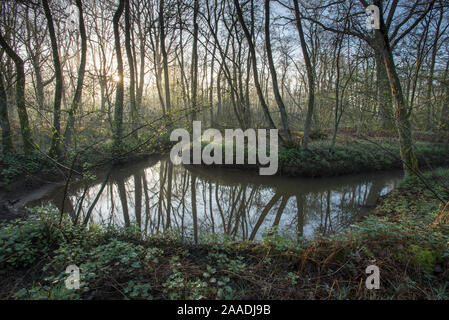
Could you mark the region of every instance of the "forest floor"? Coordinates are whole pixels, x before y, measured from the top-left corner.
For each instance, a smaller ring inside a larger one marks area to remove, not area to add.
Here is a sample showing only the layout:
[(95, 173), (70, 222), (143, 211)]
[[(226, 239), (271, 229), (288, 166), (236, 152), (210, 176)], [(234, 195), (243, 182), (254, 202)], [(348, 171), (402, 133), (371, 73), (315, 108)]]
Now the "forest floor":
[[(307, 299), (449, 299), (449, 169), (439, 169), (425, 174), (426, 184), (416, 178), (405, 178), (397, 188), (381, 199), (373, 213), (340, 234), (311, 241), (287, 239), (276, 233), (267, 236), (260, 242), (237, 242), (218, 236), (210, 237), (199, 245), (180, 241), (176, 234), (167, 234), (144, 239), (136, 228), (115, 228), (105, 230), (93, 224), (86, 230), (74, 225), (65, 217), (60, 224), (59, 212), (51, 208), (35, 208), (28, 219), (2, 225), (0, 229), (0, 299)], [(79, 266), (81, 277), (80, 289), (70, 290), (65, 287), (66, 267), (73, 264)], [(380, 290), (368, 290), (365, 285), (366, 269), (370, 264), (380, 268)], [(430, 180), (432, 189), (427, 188)]]

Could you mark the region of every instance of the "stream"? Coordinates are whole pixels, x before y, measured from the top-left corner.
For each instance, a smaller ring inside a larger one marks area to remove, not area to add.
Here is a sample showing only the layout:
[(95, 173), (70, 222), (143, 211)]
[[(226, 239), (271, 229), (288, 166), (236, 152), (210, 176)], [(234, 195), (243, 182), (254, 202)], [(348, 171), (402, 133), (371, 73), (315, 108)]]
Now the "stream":
[[(236, 240), (261, 240), (264, 234), (275, 228), (284, 235), (292, 238), (301, 237), (312, 239), (319, 234), (327, 235), (340, 232), (348, 227), (372, 208), (379, 197), (391, 191), (402, 176), (402, 171), (380, 172), (318, 179), (271, 176), (260, 176), (256, 173), (238, 170), (201, 167), (189, 167), (173, 165), (167, 157), (152, 157), (147, 160), (113, 169), (110, 177), (88, 219), (90, 224), (107, 225), (125, 225), (136, 224), (146, 236), (169, 231), (176, 232), (181, 238), (192, 240), (196, 243), (203, 237), (213, 234), (225, 234)], [(64, 211), (83, 220), (102, 186), (107, 172), (99, 172), (93, 182), (73, 184), (68, 190)], [(28, 203), (27, 207), (51, 203), (60, 208), (64, 192), (64, 186), (60, 186), (38, 199)]]

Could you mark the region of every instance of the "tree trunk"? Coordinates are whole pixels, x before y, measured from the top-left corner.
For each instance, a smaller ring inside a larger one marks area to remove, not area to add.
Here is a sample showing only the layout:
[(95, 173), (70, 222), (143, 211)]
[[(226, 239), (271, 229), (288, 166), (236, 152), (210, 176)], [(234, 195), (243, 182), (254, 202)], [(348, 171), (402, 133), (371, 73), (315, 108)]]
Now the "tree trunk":
[(33, 45), (31, 39), (33, 38), (36, 40), (37, 36), (36, 19), (36, 15), (34, 18), (34, 30), (32, 30), (31, 21), (29, 14), (29, 8), (27, 5), (25, 13), (25, 17), (27, 34), (28, 39), (24, 43), (27, 49), (30, 59), (31, 65), (33, 66), (35, 78), (35, 91), (38, 108), (39, 111), (43, 111), (44, 107), (44, 83), (41, 71), (40, 61), (41, 53), (41, 49), (38, 44), (39, 41), (36, 41)]
[(276, 127), (274, 123), (270, 114), (268, 106), (263, 95), (263, 94), (259, 79), (256, 53), (252, 38), (246, 25), (243, 18), (243, 14), (238, 0), (234, 0), (234, 5), (235, 5), (239, 22), (243, 30), (248, 43), (249, 49), (251, 53), (253, 72), (253, 76), (256, 89), (258, 96), (260, 102), (268, 125), (270, 129), (275, 129)]
[(275, 98), (280, 111), (282, 123), (287, 142), (292, 142), (292, 138), (288, 123), (288, 119), (285, 106), (279, 90), (277, 76), (274, 64), (272, 53), (270, 37), (270, 0), (265, 0), (265, 38), (269, 68), (271, 74), (272, 82), (273, 89)]
[(334, 57), (335, 61), (336, 74), (335, 87), (335, 101), (334, 124), (334, 129), (332, 138), (331, 149), (334, 150), (336, 144), (336, 140), (338, 131), (339, 121), (340, 98), (340, 84), (341, 72), (340, 63), (341, 53), (343, 41), (343, 35), (337, 35), (337, 41), (335, 49), (334, 47), (335, 53)]
[(123, 71), (123, 63), (121, 50), (120, 37), (120, 27), (119, 23), (124, 9), (124, 0), (120, 0), (118, 7), (114, 15), (113, 20), (113, 24), (115, 44), (117, 67), (117, 72), (118, 80), (117, 84), (115, 101), (114, 120), (114, 149), (113, 147), (114, 159), (120, 154), (122, 147), (123, 123), (123, 108), (124, 94)]
[(381, 119), (381, 125), (382, 129), (386, 130), (390, 130), (394, 128), (394, 117), (392, 107), (392, 101), (391, 90), (387, 73), (384, 62), (383, 57), (378, 50), (375, 54), (376, 65), (377, 85), (377, 92), (379, 107), (379, 111)]
[(16, 70), (16, 102), (19, 118), (21, 129), (21, 133), (23, 140), (23, 146), (25, 154), (29, 154), (34, 150), (31, 128), (29, 124), (28, 116), (25, 103), (25, 77), (24, 62), (16, 52), (10, 47), (1, 34), (0, 35), (0, 44), (4, 49), (7, 54), (14, 62)]
[(39, 110), (42, 111), (44, 108), (44, 89), (43, 80), (39, 63), (39, 55), (35, 54), (31, 59), (32, 59), (31, 63), (32, 63), (36, 79), (36, 97)]
[(446, 89), (445, 95), (445, 99), (443, 101), (441, 112), (441, 116), (440, 129), (444, 131), (449, 133), (449, 81), (445, 80), (443, 83)]
[(86, 63), (87, 47), (87, 41), (86, 30), (84, 21), (82, 4), (81, 0), (76, 0), (76, 4), (78, 8), (79, 12), (79, 23), (81, 42), (81, 52), (80, 65), (78, 71), (78, 75), (77, 84), (74, 96), (71, 107), (69, 111), (69, 119), (66, 128), (64, 136), (64, 148), (66, 149), (70, 146), (71, 142), (72, 130), (74, 127), (75, 120), (75, 116), (79, 106), (82, 101), (82, 95), (84, 80)]
[(161, 50), (164, 75), (165, 95), (165, 107), (167, 112), (170, 113), (171, 108), (170, 97), (169, 71), (168, 68), (168, 57), (165, 44), (165, 39), (166, 37), (165, 32), (164, 9), (164, 0), (160, 0), (159, 5), (159, 16), (160, 38), (160, 44)]
[(308, 107), (305, 124), (303, 140), (302, 149), (307, 151), (309, 137), (312, 123), (312, 119), (314, 106), (315, 94), (315, 84), (314, 73), (308, 50), (307, 43), (306, 43), (300, 15), (299, 6), (298, 0), (294, 0), (294, 5), (296, 22), (296, 26), (299, 34), (301, 46), (302, 51), (306, 67), (308, 82)]
[(0, 126), (2, 130), (2, 154), (14, 153), (14, 150), (12, 140), (10, 125), (8, 114), (7, 94), (5, 88), (3, 80), (3, 76), (0, 72)]
[[(129, 0), (125, 0), (125, 48), (127, 56), (128, 63), (130, 75), (130, 83), (129, 90), (130, 98), (131, 116), (133, 128), (137, 127), (136, 123), (138, 118), (138, 113), (136, 105), (135, 76), (135, 68), (131, 46), (131, 34), (130, 11), (130, 5)], [(135, 132), (133, 137), (137, 138), (137, 132)]]
[[(184, 54), (184, 50), (180, 50), (180, 51), (179, 55), (177, 52), (177, 59), (179, 64), (181, 75), (180, 73), (181, 83), (182, 97), (184, 109), (187, 111), (190, 101), (189, 93), (187, 92), (188, 82), (185, 72)], [(183, 24), (181, 8), (181, 3), (177, 1), (177, 16), (179, 24), (179, 43), (180, 47), (183, 47), (184, 42), (183, 41)]]
[(191, 77), (191, 89), (192, 87), (191, 95), (192, 117), (192, 121), (196, 120), (197, 102), (197, 97), (198, 75), (198, 34), (199, 30), (198, 23), (199, 0), (194, 0), (193, 28), (193, 37), (192, 54)]
[(140, 52), (140, 66), (139, 79), (139, 83), (136, 96), (136, 100), (137, 108), (142, 108), (143, 95), (145, 70), (145, 63), (146, 45), (146, 41), (144, 32), (141, 30), (140, 23), (139, 25), (139, 30)]
[(217, 47), (215, 43), (214, 44), (211, 61), (210, 72), (210, 84), (209, 93), (210, 123), (211, 127), (213, 127), (215, 123), (214, 118), (214, 106), (213, 102), (214, 86), (214, 69), (216, 57), (216, 53)]
[(217, 83), (217, 103), (216, 120), (221, 119), (222, 113), (222, 94), (221, 81), (221, 77), (223, 70), (223, 68), (221, 64), (220, 67), (217, 77), (216, 81)]
[(42, 0), (42, 3), (47, 21), (49, 34), (51, 42), (51, 47), (52, 51), (56, 82), (55, 87), (54, 103), (53, 112), (53, 129), (52, 140), (50, 149), (49, 154), (50, 156), (60, 158), (62, 154), (61, 149), (60, 121), (61, 111), (61, 106), (63, 87), (63, 78), (60, 60), (59, 56), (57, 40), (54, 25), (53, 19), (49, 5), (47, 0)]
[(442, 22), (444, 16), (441, 8), (439, 20), (436, 27), (433, 45), (429, 73), (427, 81), (426, 93), (426, 97), (425, 99), (427, 107), (426, 129), (429, 130), (432, 128), (433, 116), (433, 106), (431, 97), (432, 93), (432, 88), (435, 69), (437, 50), (438, 52), (438, 42), (440, 35), (440, 30)]
[[(403, 162), (403, 167), (406, 174), (412, 174), (418, 170), (418, 161), (415, 155), (411, 131), (411, 126), (409, 118), (411, 111), (405, 103), (402, 88), (399, 77), (397, 73), (391, 48), (384, 20), (382, 14), (380, 16), (380, 29), (375, 31), (375, 48), (381, 51), (388, 76), (395, 108), (395, 118), (399, 136), (401, 158)], [(375, 3), (380, 8), (380, 12), (382, 12), (382, 4), (380, 0), (376, 0)]]

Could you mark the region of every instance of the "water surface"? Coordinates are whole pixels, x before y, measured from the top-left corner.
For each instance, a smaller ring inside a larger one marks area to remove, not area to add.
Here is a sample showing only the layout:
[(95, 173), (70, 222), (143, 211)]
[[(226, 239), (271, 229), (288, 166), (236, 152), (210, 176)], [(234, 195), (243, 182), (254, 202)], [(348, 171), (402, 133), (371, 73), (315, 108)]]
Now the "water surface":
[[(197, 167), (174, 166), (168, 158), (151, 158), (141, 162), (114, 169), (88, 219), (89, 223), (108, 225), (125, 225), (136, 224), (147, 235), (176, 230), (183, 237), (197, 242), (204, 235), (215, 233), (228, 235), (237, 240), (260, 240), (264, 234), (274, 229), (293, 238), (301, 236), (310, 239), (320, 233), (326, 235), (339, 232), (351, 225), (355, 220), (374, 206), (379, 197), (392, 190), (397, 182), (402, 176), (402, 172), (394, 171), (338, 177), (314, 179), (264, 176), (238, 170)], [(102, 171), (90, 185), (78, 184), (71, 186), (65, 204), (65, 212), (70, 213), (73, 217), (79, 214), (81, 220), (85, 218), (88, 211), (97, 196), (107, 173)], [(36, 204), (52, 203), (61, 207), (64, 188), (60, 188), (40, 199)]]

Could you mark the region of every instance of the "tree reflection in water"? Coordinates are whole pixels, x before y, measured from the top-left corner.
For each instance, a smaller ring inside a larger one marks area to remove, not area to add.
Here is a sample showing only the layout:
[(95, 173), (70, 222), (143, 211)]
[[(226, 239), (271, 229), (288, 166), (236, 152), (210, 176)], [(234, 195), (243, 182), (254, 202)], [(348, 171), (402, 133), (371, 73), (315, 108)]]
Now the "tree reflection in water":
[[(198, 242), (202, 236), (214, 233), (225, 234), (234, 239), (260, 240), (264, 234), (276, 230), (293, 238), (300, 237), (313, 238), (319, 233), (326, 235), (339, 232), (348, 227), (359, 215), (363, 214), (376, 203), (379, 196), (391, 190), (401, 176), (401, 172), (389, 172), (320, 179), (307, 179), (280, 177), (263, 177), (239, 171), (202, 168), (186, 168), (182, 166), (174, 166), (168, 159), (154, 159), (134, 165), (114, 169), (91, 214), (88, 218), (89, 223), (112, 225), (128, 225), (135, 224), (143, 232), (148, 235), (170, 231), (177, 232), (180, 237)], [(81, 221), (86, 218), (86, 214), (101, 188), (104, 177), (100, 174), (98, 180), (89, 186), (76, 185), (71, 187), (71, 192), (65, 203), (65, 211), (75, 217), (79, 212)], [(55, 204), (61, 203), (62, 190), (58, 190), (40, 201), (40, 203), (51, 201)]]

